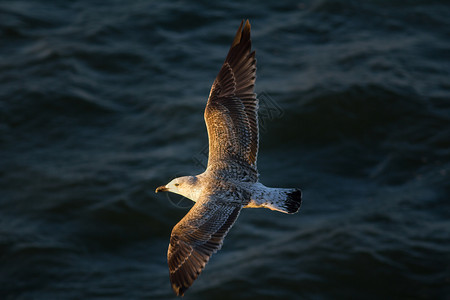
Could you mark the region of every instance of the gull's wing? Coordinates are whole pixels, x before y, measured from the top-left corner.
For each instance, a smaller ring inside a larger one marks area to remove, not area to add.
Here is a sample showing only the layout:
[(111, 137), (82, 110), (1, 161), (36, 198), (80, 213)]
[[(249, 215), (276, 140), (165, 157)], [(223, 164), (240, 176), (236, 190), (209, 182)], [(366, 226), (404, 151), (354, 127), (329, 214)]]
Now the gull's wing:
[(252, 180), (256, 181), (257, 175), (256, 163), (258, 147), (258, 120), (257, 116), (258, 102), (254, 89), (256, 74), (256, 66), (255, 51), (251, 52), (250, 24), (247, 20), (244, 26), (242, 21), (223, 65), (212, 86), (204, 115), (209, 137), (209, 153), (208, 168), (215, 168), (224, 161), (237, 163), (240, 167), (248, 167), (252, 174)]
[(168, 252), (168, 261), (170, 273), (170, 278), (173, 289), (178, 296), (182, 296), (186, 290), (190, 287), (201, 272), (205, 266), (212, 254), (216, 252), (221, 248), (224, 238), (238, 216), (242, 206), (243, 205), (235, 202), (229, 202), (219, 199), (214, 199), (214, 197), (210, 197), (202, 201), (198, 201), (178, 224), (172, 230)]

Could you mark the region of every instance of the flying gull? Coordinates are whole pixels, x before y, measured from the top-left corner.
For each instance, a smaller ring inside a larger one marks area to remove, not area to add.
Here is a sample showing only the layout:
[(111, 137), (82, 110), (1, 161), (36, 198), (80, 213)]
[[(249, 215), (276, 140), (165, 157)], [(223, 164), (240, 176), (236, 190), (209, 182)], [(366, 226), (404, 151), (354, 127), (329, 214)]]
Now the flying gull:
[(242, 21), (223, 65), (212, 86), (204, 114), (209, 140), (209, 155), (207, 168), (202, 174), (175, 178), (166, 185), (157, 188), (156, 192), (168, 191), (179, 194), (190, 199), (196, 203), (179, 223), (172, 230), (168, 252), (168, 262), (172, 287), (178, 296), (183, 296), (202, 271), (212, 255), (220, 249), (227, 233), (236, 220), (242, 208), (254, 208), (263, 207), (289, 214), (295, 213), (300, 209), (302, 195), (300, 189), (292, 188), (269, 188), (258, 182), (258, 173), (256, 164), (258, 148), (258, 100), (254, 91), (256, 72), (255, 51), (251, 51), (250, 24), (248, 20)]

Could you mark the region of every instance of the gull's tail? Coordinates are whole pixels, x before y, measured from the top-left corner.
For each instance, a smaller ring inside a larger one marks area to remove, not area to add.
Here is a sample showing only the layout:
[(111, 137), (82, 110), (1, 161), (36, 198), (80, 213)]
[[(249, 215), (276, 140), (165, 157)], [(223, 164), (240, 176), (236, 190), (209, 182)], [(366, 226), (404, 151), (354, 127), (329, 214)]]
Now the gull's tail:
[(272, 205), (274, 206), (275, 210), (290, 214), (297, 213), (300, 208), (302, 200), (302, 193), (300, 189), (280, 189), (280, 195), (281, 197), (277, 200), (279, 201), (273, 201)]
[(263, 207), (267, 208), (285, 213), (292, 214), (297, 212), (300, 208), (302, 201), (302, 193), (300, 189), (294, 188), (268, 188), (259, 184), (258, 188), (253, 191), (252, 196), (250, 201), (246, 207), (253, 208)]

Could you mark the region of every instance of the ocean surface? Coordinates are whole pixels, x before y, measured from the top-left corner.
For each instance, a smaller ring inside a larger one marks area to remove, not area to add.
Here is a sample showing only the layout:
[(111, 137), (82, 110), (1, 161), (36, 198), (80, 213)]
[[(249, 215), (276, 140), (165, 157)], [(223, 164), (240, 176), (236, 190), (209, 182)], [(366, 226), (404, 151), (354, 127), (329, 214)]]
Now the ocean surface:
[(261, 183), (275, 187), (300, 187), (303, 191), (303, 204), (299, 214), (289, 215), (262, 209), (245, 209), (228, 235), (221, 251), (213, 256), (203, 273), (185, 295), (185, 299), (450, 299), (450, 5), (448, 1), (358, 1), (336, 0), (295, 1), (123, 1), (45, 1), (1, 0), (0, 5), (0, 299), (175, 299), (169, 280), (166, 256), (171, 229), (187, 212), (192, 203), (175, 195), (153, 193), (156, 187), (178, 176), (202, 173), (206, 160), (207, 137), (203, 114), (211, 84), (219, 70), (242, 18), (252, 23), (252, 40), (258, 62), (256, 89), (261, 101), (261, 132), (258, 165)]

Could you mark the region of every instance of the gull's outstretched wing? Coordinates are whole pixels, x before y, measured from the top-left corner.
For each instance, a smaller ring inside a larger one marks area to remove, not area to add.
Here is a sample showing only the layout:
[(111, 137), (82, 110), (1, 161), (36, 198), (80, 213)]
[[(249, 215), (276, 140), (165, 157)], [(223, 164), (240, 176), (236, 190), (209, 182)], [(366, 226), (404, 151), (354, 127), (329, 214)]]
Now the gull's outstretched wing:
[(186, 290), (190, 287), (201, 272), (205, 266), (212, 254), (216, 252), (221, 248), (224, 238), (238, 216), (242, 206), (241, 204), (212, 198), (202, 200), (198, 201), (178, 224), (172, 230), (168, 252), (168, 260), (170, 275), (170, 279), (173, 289), (178, 296), (182, 296)]
[(258, 102), (254, 89), (256, 74), (256, 66), (255, 51), (251, 52), (250, 25), (247, 19), (244, 26), (242, 21), (223, 65), (212, 86), (204, 115), (209, 137), (209, 153), (208, 168), (219, 168), (226, 161), (225, 165), (236, 164), (249, 170), (250, 181), (257, 181), (257, 174), (256, 163), (258, 147), (258, 120), (257, 116)]

